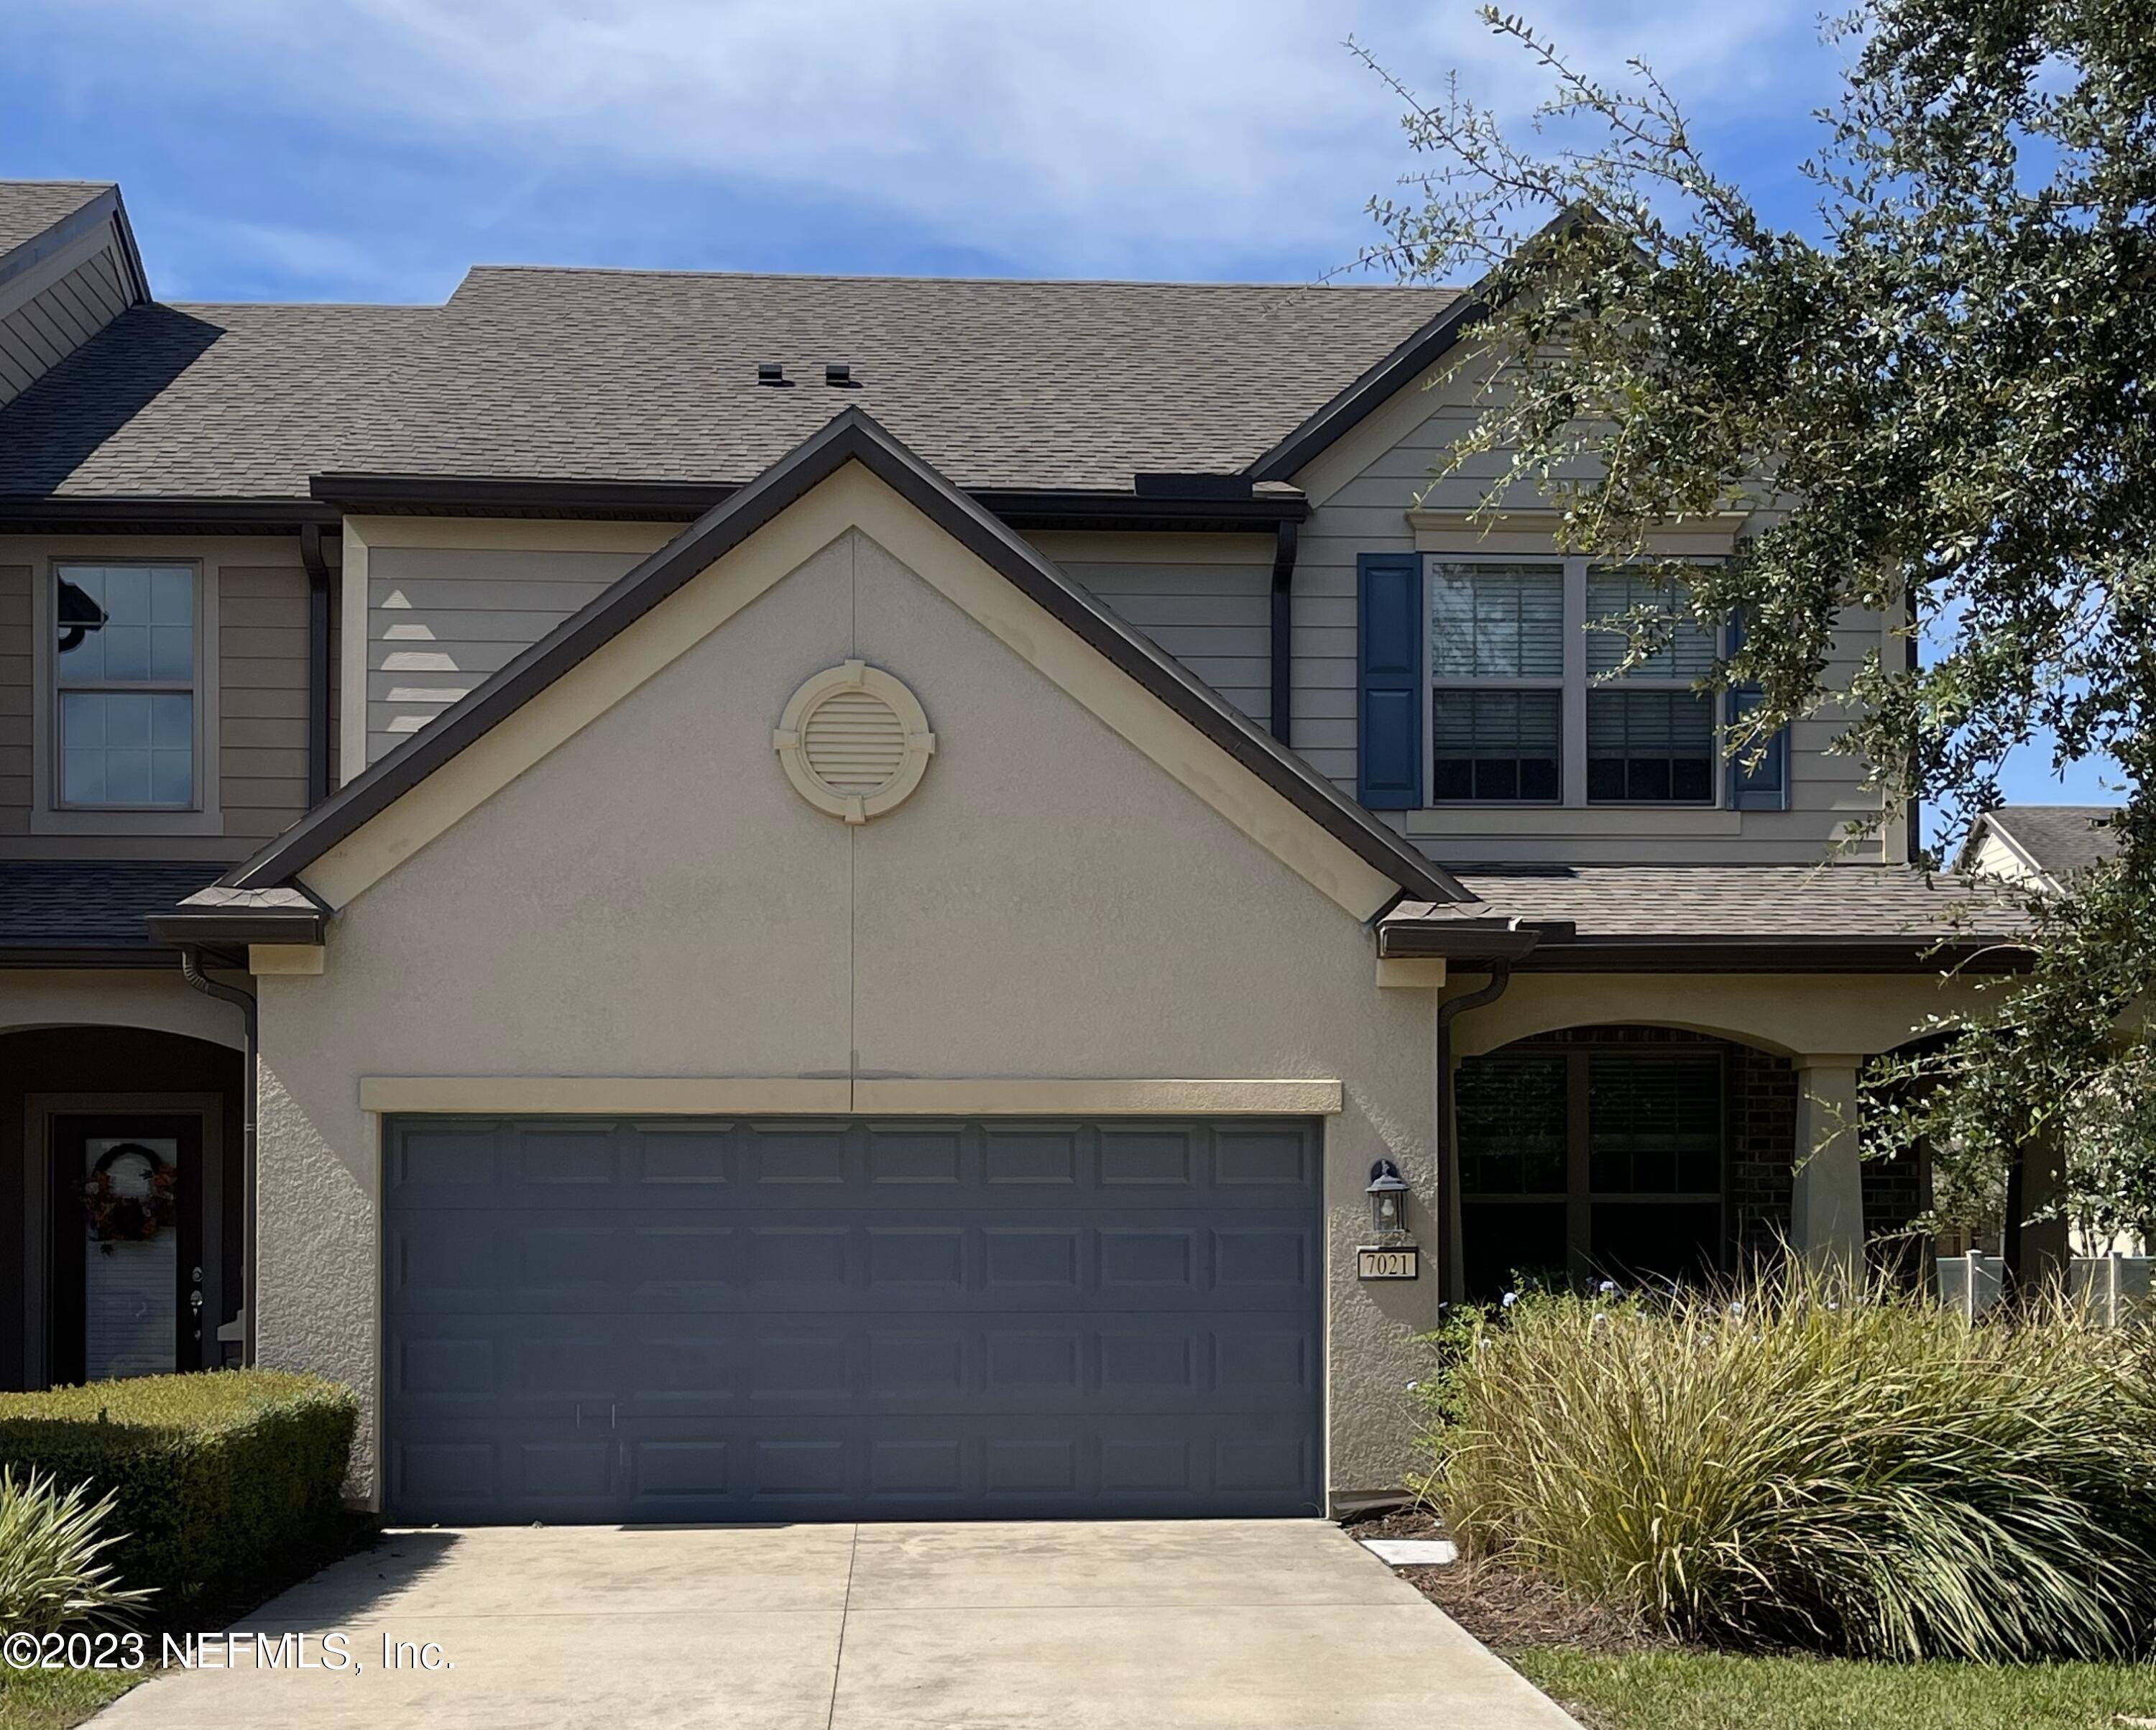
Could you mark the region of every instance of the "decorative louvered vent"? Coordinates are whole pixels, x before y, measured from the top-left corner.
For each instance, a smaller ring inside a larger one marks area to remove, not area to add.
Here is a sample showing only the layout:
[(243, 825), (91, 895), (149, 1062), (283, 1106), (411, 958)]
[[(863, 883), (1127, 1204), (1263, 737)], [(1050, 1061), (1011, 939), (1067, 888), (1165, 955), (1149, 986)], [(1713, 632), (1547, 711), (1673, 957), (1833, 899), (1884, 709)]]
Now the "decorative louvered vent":
[(907, 736), (904, 722), (887, 701), (867, 690), (840, 690), (826, 697), (809, 714), (802, 729), (802, 752), (808, 768), (824, 784), (844, 793), (865, 797), (881, 791), (895, 778), (907, 753)]
[(773, 744), (793, 785), (811, 803), (850, 823), (860, 823), (895, 808), (917, 787), (936, 743), (919, 702), (898, 679), (857, 660), (815, 675), (793, 694), (773, 735)]

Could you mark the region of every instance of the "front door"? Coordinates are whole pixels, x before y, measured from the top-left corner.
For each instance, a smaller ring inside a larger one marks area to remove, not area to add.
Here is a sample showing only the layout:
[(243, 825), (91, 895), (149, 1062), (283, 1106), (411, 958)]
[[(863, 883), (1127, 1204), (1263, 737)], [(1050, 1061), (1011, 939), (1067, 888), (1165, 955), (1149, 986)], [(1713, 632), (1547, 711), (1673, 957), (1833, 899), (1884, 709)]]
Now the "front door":
[(190, 1114), (69, 1114), (50, 1119), (53, 1177), (51, 1380), (58, 1384), (195, 1369), (204, 1364), (204, 1276), (202, 1224), (203, 1120)]

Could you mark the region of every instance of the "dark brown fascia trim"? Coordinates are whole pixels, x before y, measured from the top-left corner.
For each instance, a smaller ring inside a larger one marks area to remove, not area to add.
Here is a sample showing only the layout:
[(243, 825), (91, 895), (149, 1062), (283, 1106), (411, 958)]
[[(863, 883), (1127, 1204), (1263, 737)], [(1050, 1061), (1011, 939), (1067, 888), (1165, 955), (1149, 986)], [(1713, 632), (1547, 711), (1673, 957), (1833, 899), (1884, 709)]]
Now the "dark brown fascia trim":
[(297, 534), (305, 524), (335, 526), (341, 521), (337, 511), (307, 499), (136, 497), (100, 498), (0, 497), (0, 532), (65, 533)]
[[(1502, 270), (1493, 270), (1315, 413), (1246, 470), (1255, 481), (1286, 480), (1395, 393), (1407, 387), (1459, 342), (1476, 320), (1486, 313)], [(1513, 259), (1583, 222), (1596, 220), (1593, 211), (1575, 206), (1562, 211), (1521, 245)]]
[(256, 944), (320, 944), (324, 941), (329, 915), (320, 910), (212, 908), (198, 910), (178, 910), (146, 916), (145, 924), (154, 940), (177, 947), (187, 946), (216, 947)]
[(1045, 490), (989, 490), (972, 493), (975, 501), (1008, 526), (1019, 531), (1089, 530), (1263, 534), (1308, 519), (1309, 501), (1300, 492), (1283, 491), (1243, 498), (1162, 496)]
[(311, 476), (309, 490), (313, 500), (346, 513), (512, 516), (530, 516), (692, 521), (723, 502), (739, 489), (721, 483), (625, 481), (584, 477), (467, 476), (423, 473), (329, 471)]
[[(691, 521), (723, 504), (741, 489), (726, 484), (625, 481), (594, 479), (329, 472), (311, 478), (313, 499), (348, 512), (391, 515), (420, 514)], [(1310, 514), (1307, 499), (1292, 491), (1233, 498), (1046, 489), (983, 489), (970, 494), (978, 504), (1014, 528), (1029, 531), (1094, 529), (1263, 533), (1286, 521), (1301, 521)]]
[(1462, 295), (1336, 395), (1249, 466), (1247, 472), (1255, 481), (1286, 481), (1385, 401), (1410, 384), (1457, 344), (1472, 322), (1487, 309), (1471, 291)]
[(178, 957), (175, 950), (150, 944), (123, 945), (59, 944), (55, 945), (0, 945), (0, 969), (19, 968), (58, 969), (129, 968), (146, 970), (163, 970), (177, 967)]
[(361, 774), (267, 848), (219, 880), (231, 887), (267, 887), (286, 882), (568, 670), (844, 466), (856, 460), (1341, 842), (1411, 896), (1438, 903), (1474, 899), (1455, 880), (1342, 797), (1181, 667), (1116, 621), (978, 502), (950, 486), (864, 411), (851, 407), (676, 539), (639, 563), (590, 605), (523, 653), (439, 721)]
[(1543, 947), (1521, 963), (1522, 971), (1575, 973), (1727, 973), (1786, 974), (1850, 973), (1938, 974), (1951, 971), (1990, 976), (2013, 973), (2025, 966), (2030, 957), (2026, 948), (2004, 939), (1953, 940), (1943, 943), (1926, 940), (1805, 937), (1779, 941), (1657, 938), (1584, 940)]
[(123, 263), (128, 274), (134, 304), (146, 304), (153, 299), (131, 220), (127, 213), (121, 186), (116, 182), (111, 189), (112, 208), (123, 252)]
[(120, 244), (120, 264), (130, 305), (140, 304), (151, 299), (146, 279), (118, 186), (113, 183), (74, 210), (0, 256), (0, 285), (23, 274), (93, 228), (116, 219)]
[(1381, 959), (1439, 958), (1479, 965), (1494, 962), (1517, 962), (1535, 950), (1546, 935), (1542, 930), (1509, 918), (1462, 918), (1429, 921), (1380, 921), (1378, 926), (1378, 954)]
[[(1570, 921), (1398, 920), (1379, 923), (1378, 954), (1384, 958), (1431, 957), (1460, 959), (1490, 954), (1515, 959), (1522, 971), (1608, 972), (1933, 973), (1956, 967), (1979, 973), (2008, 973), (2026, 963), (2027, 949), (2007, 938), (1956, 937), (1940, 940), (1820, 936), (1777, 940), (1732, 937), (1582, 937)], [(1489, 934), (1510, 930), (1530, 941), (1512, 949)]]

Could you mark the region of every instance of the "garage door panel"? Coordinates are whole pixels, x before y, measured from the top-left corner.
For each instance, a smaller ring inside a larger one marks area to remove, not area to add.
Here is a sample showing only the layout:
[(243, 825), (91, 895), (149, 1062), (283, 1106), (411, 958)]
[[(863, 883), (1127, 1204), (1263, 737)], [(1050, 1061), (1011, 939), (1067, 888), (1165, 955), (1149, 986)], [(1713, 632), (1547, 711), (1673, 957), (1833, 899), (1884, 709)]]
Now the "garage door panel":
[(386, 1447), (392, 1515), (408, 1520), (675, 1519), (1129, 1513), (1296, 1513), (1317, 1508), (1321, 1384), (1318, 1128), (1304, 1122), (1110, 1123), (547, 1119), (485, 1123), (392, 1121), (385, 1214)]

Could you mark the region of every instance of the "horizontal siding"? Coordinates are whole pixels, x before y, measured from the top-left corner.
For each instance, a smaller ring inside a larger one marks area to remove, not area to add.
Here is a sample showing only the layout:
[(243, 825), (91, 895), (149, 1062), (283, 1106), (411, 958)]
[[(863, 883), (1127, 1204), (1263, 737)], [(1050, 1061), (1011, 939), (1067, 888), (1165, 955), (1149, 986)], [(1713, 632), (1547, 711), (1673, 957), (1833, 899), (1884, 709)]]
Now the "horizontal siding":
[(368, 555), (367, 760), (375, 761), (448, 709), (592, 599), (637, 562), (637, 553), (444, 548), (376, 548)]
[(31, 617), (33, 567), (21, 564), (0, 564), (0, 836), (17, 837), (27, 834), (33, 795), (33, 684)]
[[(1352, 798), (1356, 793), (1356, 561), (1359, 553), (1414, 550), (1406, 513), (1411, 507), (1465, 511), (1481, 503), (1483, 485), (1503, 472), (1502, 455), (1480, 456), (1460, 475), (1433, 478), (1441, 453), (1474, 422), (1473, 380), (1461, 378), (1428, 392), (1429, 413), (1404, 421), (1397, 408), (1389, 418), (1406, 429), (1357, 468), (1342, 470), (1322, 456), (1303, 479), (1317, 503), (1300, 535), (1292, 609), (1292, 736), (1305, 759)], [(1798, 723), (1792, 732), (1791, 810), (1711, 814), (1581, 810), (1556, 814), (1562, 824), (1522, 824), (1507, 834), (1502, 813), (1409, 812), (1400, 825), (1440, 860), (1787, 862), (1815, 860), (1838, 839), (1851, 819), (1877, 809), (1877, 797), (1862, 788), (1863, 765), (1825, 753), (1840, 726), (1825, 716)], [(1876, 617), (1854, 616), (1836, 636), (1827, 677), (1844, 680), (1881, 642)], [(1718, 819), (1707, 827), (1689, 820), (1703, 814)]]
[(219, 572), (218, 603), (218, 794), (226, 836), (253, 844), (277, 835), (303, 815), (305, 808), (308, 651), (308, 581), (303, 567), (225, 566)]
[(99, 253), (0, 319), (0, 405), (8, 402), (124, 310), (127, 300), (110, 254)]
[(1137, 631), (1178, 660), (1260, 726), (1269, 725), (1270, 711), (1270, 607), (1271, 542), (1270, 537), (1152, 535), (1118, 536), (1039, 536), (1036, 543), (1065, 572)]

